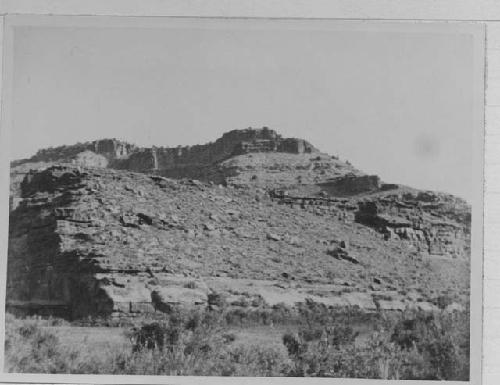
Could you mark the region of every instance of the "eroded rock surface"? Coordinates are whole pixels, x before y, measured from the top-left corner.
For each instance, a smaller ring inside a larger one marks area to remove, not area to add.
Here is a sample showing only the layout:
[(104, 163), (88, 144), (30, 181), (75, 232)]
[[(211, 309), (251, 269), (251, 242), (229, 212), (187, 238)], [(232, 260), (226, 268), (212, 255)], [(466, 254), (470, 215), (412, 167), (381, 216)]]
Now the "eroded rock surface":
[[(221, 298), (227, 306), (262, 307), (285, 303), (291, 306), (308, 298), (332, 306), (358, 306), (368, 311), (379, 308), (396, 311), (408, 306), (433, 310), (444, 295), (451, 300), (451, 308), (463, 308), (469, 302), (470, 207), (460, 199), (448, 195), (421, 191), (380, 181), (378, 177), (364, 174), (336, 158), (319, 152), (307, 142), (296, 139), (284, 139), (270, 129), (232, 131), (212, 144), (186, 149), (142, 149), (112, 139), (41, 151), (32, 159), (13, 163), (11, 171), (11, 202), (7, 294), (7, 306), (18, 311), (60, 313), (69, 317), (80, 317), (92, 314), (118, 316), (168, 311), (173, 306), (220, 306)], [(147, 161), (138, 161), (146, 154), (156, 154)], [(200, 178), (191, 178), (193, 173), (201, 174)]]
[(31, 158), (12, 162), (15, 168), (27, 164), (73, 163), (85, 167), (103, 167), (149, 173), (172, 178), (186, 178), (209, 181), (219, 184), (274, 186), (287, 186), (291, 184), (307, 184), (323, 182), (348, 174), (359, 175), (363, 174), (349, 164), (329, 155), (321, 153), (306, 140), (294, 138), (284, 138), (273, 130), (266, 127), (259, 129), (232, 130), (213, 142), (207, 144), (190, 146), (142, 148), (116, 139), (106, 139), (69, 146), (63, 146), (40, 150)]

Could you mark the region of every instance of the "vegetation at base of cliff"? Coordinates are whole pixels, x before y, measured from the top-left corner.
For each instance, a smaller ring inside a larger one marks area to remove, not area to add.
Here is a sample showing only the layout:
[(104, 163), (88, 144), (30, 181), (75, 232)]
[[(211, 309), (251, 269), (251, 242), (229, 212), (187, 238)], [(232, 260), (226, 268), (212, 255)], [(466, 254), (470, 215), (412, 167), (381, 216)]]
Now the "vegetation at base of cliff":
[[(241, 323), (257, 322), (257, 314), (237, 319), (228, 311), (175, 311), (161, 319), (142, 320), (133, 327), (120, 327), (125, 335), (123, 348), (99, 349), (97, 354), (89, 349), (88, 343), (73, 346), (62, 343), (55, 330), (62, 325), (73, 327), (64, 320), (17, 319), (7, 313), (5, 350), (6, 354), (5, 369), (10, 372), (37, 373), (114, 374), (182, 375), (251, 376), (312, 376), (396, 379), (467, 380), (469, 376), (469, 312), (439, 313), (427, 313), (411, 311), (400, 313), (376, 313), (369, 322), (375, 327), (361, 343), (352, 324), (360, 319), (360, 312), (331, 309), (311, 301), (302, 306), (294, 319), (295, 327), (283, 332), (280, 346), (237, 343), (229, 326)], [(273, 325), (266, 321), (262, 321), (262, 325)]]

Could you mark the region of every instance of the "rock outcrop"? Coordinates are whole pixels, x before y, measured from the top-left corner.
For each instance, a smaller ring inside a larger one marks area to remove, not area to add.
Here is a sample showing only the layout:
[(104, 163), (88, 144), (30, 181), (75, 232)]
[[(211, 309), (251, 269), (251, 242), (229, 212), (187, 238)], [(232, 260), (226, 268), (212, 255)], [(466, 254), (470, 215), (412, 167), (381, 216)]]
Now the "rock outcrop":
[(282, 302), (291, 305), (309, 299), (332, 306), (359, 306), (368, 311), (378, 308), (393, 309), (409, 306), (432, 309), (439, 305), (438, 298), (448, 295), (457, 306), (466, 306), (469, 297), (470, 207), (458, 198), (381, 182), (377, 176), (366, 175), (334, 157), (319, 152), (307, 142), (299, 139), (284, 139), (271, 129), (231, 131), (215, 142), (204, 146), (142, 149), (116, 140), (105, 140), (41, 151), (30, 160), (14, 162), (11, 169), (11, 204), (7, 285), (7, 308), (18, 312), (58, 314), (73, 318), (90, 315), (127, 316), (155, 312), (166, 312), (174, 306), (215, 306), (214, 298), (220, 298), (228, 306), (271, 306)]
[[(130, 170), (140, 172), (154, 172), (160, 175), (178, 178), (216, 179), (218, 183), (223, 181), (224, 175), (218, 175), (215, 165), (231, 157), (253, 153), (311, 154), (319, 151), (305, 140), (293, 138), (283, 138), (273, 130), (265, 127), (260, 129), (231, 130), (214, 142), (202, 145), (170, 147), (161, 147), (141, 148), (125, 142), (114, 139), (106, 139), (69, 146), (64, 146), (40, 150), (36, 155), (23, 162), (71, 162), (92, 167), (106, 167)], [(17, 165), (24, 161), (17, 161), (12, 164)], [(97, 156), (91, 156), (92, 152)]]
[[(470, 209), (464, 201), (444, 194), (436, 194), (431, 192), (419, 193), (388, 194), (359, 202), (359, 209), (355, 214), (356, 221), (372, 227), (384, 235), (386, 240), (408, 240), (419, 252), (423, 251), (429, 254), (454, 258), (468, 259), (470, 255)], [(432, 201), (428, 201), (428, 197), (432, 197)]]
[(125, 159), (135, 152), (139, 150), (137, 146), (115, 139), (103, 139), (90, 142), (82, 143), (78, 143), (74, 145), (47, 148), (39, 150), (34, 156), (28, 159), (19, 160), (13, 162), (13, 166), (28, 162), (34, 163), (39, 162), (70, 162), (76, 158), (81, 153), (88, 151), (105, 156), (109, 161)]
[(339, 196), (350, 196), (362, 193), (375, 192), (381, 189), (382, 184), (379, 177), (375, 175), (361, 175), (350, 174), (334, 179), (332, 181), (321, 183), (320, 185), (324, 191), (328, 192), (328, 195)]
[[(355, 177), (365, 175), (346, 162), (341, 161), (336, 157), (321, 153), (306, 140), (294, 138), (284, 138), (273, 130), (265, 127), (259, 129), (231, 130), (215, 141), (204, 145), (142, 148), (116, 139), (106, 139), (72, 145), (43, 149), (29, 159), (14, 161), (12, 167), (18, 169), (29, 164), (73, 163), (84, 167), (101, 167), (147, 173), (178, 179), (187, 178), (213, 182), (217, 184), (272, 186), (308, 185), (324, 182), (326, 188), (335, 189), (349, 193), (349, 189), (360, 190), (366, 189), (366, 184), (379, 183), (370, 176), (362, 176), (367, 179), (363, 182)], [(338, 178), (347, 175), (355, 178), (343, 181), (344, 185), (338, 185)]]

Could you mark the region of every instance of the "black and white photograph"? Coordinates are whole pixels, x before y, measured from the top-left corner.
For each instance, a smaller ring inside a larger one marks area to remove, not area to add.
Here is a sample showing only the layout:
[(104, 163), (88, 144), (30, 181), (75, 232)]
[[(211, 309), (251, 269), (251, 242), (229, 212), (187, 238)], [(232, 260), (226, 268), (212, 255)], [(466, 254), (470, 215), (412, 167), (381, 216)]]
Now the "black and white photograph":
[(3, 113), (10, 172), (9, 185), (8, 244), (4, 266), (5, 306), (4, 372), (15, 374), (63, 374), (161, 376), (310, 377), (467, 382), (476, 379), (481, 352), (483, 173), (483, 115), (484, 27), (473, 23), (204, 18), (46, 17), (37, 22), (12, 21), (5, 33)]

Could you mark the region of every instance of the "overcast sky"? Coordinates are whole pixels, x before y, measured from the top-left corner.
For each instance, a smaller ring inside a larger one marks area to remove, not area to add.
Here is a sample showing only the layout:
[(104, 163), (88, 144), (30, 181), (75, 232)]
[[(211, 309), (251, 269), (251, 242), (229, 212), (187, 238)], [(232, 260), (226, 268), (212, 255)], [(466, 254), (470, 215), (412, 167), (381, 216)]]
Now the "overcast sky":
[(40, 148), (108, 137), (114, 137), (145, 146), (170, 146), (200, 144), (214, 140), (227, 130), (266, 126), (275, 129), (284, 136), (304, 138), (323, 151), (340, 156), (365, 172), (378, 174), (386, 181), (406, 184), (419, 188), (446, 191), (467, 198), (471, 195), (473, 107), (473, 39), (467, 34), (428, 32), (402, 29), (398, 32), (386, 30), (339, 29), (329, 30), (298, 28), (246, 28), (249, 22), (243, 20), (206, 28), (186, 25), (176, 28), (78, 28), (17, 27), (14, 40), (13, 128), (11, 150), (11, 159), (31, 156)]

